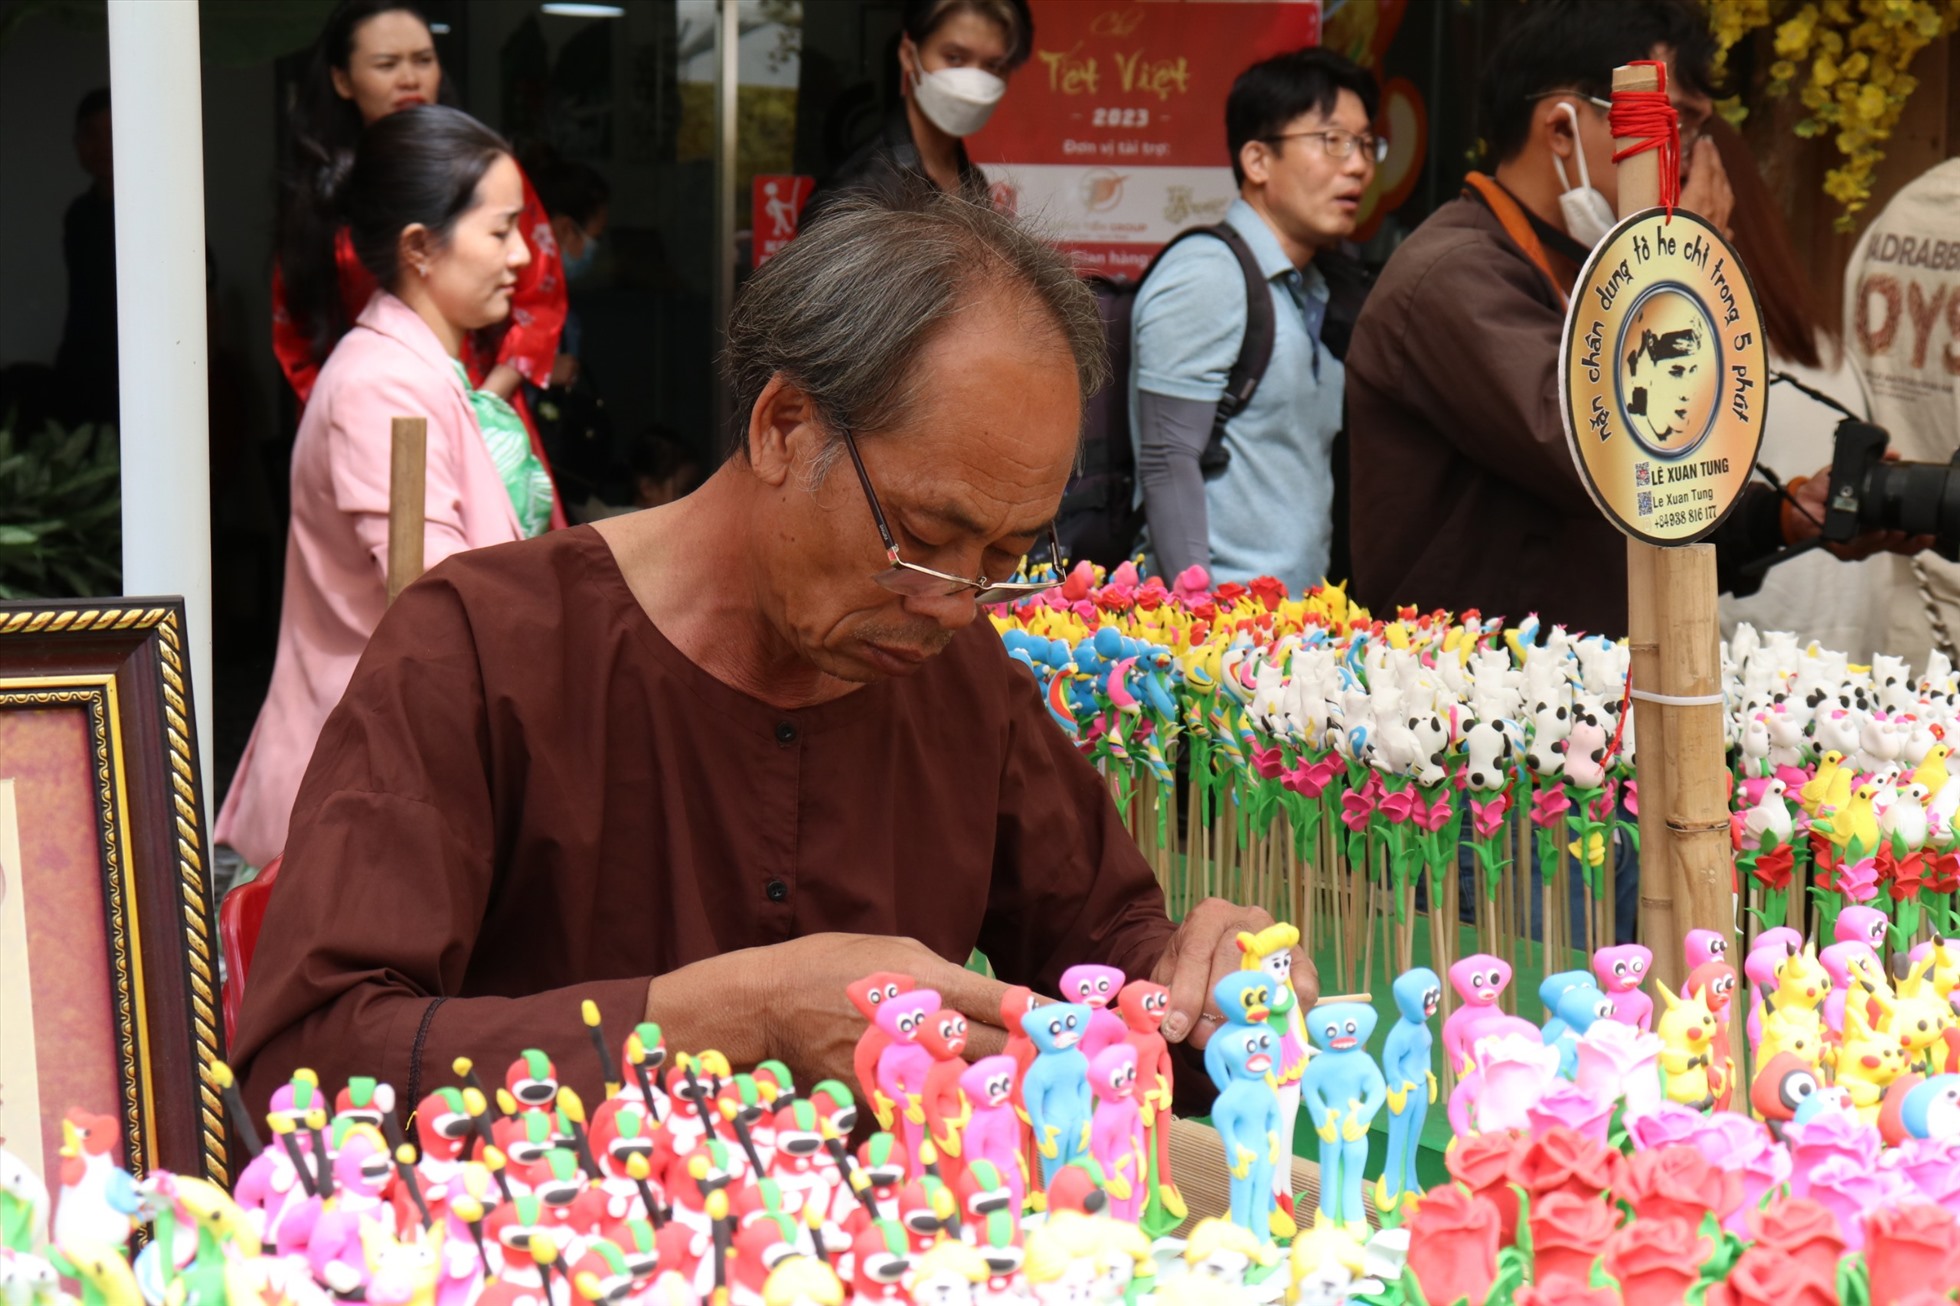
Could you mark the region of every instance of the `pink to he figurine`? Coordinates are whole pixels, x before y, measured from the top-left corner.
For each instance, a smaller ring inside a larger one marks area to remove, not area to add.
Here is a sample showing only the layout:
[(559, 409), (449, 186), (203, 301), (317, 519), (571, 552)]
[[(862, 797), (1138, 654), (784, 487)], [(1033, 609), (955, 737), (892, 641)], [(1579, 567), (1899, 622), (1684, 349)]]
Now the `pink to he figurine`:
[(1652, 966), (1652, 951), (1641, 944), (1625, 944), (1600, 949), (1593, 956), (1592, 967), (1604, 993), (1615, 1009), (1613, 1019), (1648, 1033), (1652, 1027), (1653, 1001), (1640, 989)]
[(307, 1241), (306, 1256), (315, 1278), (345, 1298), (367, 1283), (369, 1272), (362, 1236), (363, 1227), (372, 1223), (392, 1237), (398, 1233), (395, 1209), (386, 1195), (395, 1172), (385, 1140), (374, 1126), (356, 1123), (337, 1127), (338, 1141), (333, 1166), (336, 1191), (333, 1204), (320, 1212)]
[(966, 1069), (960, 1079), (960, 1087), (969, 1115), (964, 1131), (962, 1161), (967, 1173), (982, 1162), (990, 1163), (999, 1178), (1012, 1194), (1012, 1211), (1022, 1211), (1027, 1187), (1024, 1179), (1020, 1124), (1012, 1101), (1018, 1075), (1013, 1059), (1003, 1054), (981, 1058)]
[(859, 1088), (867, 1103), (871, 1103), (883, 1129), (892, 1127), (887, 1113), (880, 1113), (877, 1067), (881, 1055), (891, 1040), (877, 1021), (878, 1010), (884, 1003), (916, 988), (916, 982), (911, 977), (896, 973), (879, 972), (868, 976), (847, 987), (847, 996), (866, 1022), (867, 1027), (856, 1045), (853, 1061)]
[(1148, 1175), (1147, 1155), (1140, 1108), (1137, 1099), (1137, 1060), (1135, 1050), (1125, 1041), (1103, 1049), (1090, 1061), (1089, 1082), (1096, 1101), (1092, 1122), (1090, 1152), (1101, 1166), (1109, 1199), (1109, 1214), (1122, 1221), (1135, 1223), (1143, 1206)]
[(917, 989), (886, 999), (877, 1009), (876, 1022), (890, 1041), (879, 1056), (876, 1069), (877, 1096), (873, 1104), (880, 1108), (879, 1123), (900, 1133), (909, 1157), (917, 1157), (924, 1130), (923, 1094), (934, 1060), (921, 1042), (921, 1035), (928, 1018), (943, 1006), (939, 993), (930, 989)]
[(1890, 923), (1884, 912), (1868, 906), (1852, 905), (1843, 908), (1837, 916), (1834, 931), (1835, 942), (1863, 942), (1882, 957), (1887, 942)]
[(1728, 946), (1725, 937), (1718, 931), (1700, 928), (1688, 930), (1685, 939), (1685, 955), (1687, 971), (1691, 973), (1710, 962), (1728, 962)]
[(1465, 1003), (1446, 1019), (1443, 1030), (1445, 1052), (1459, 1075), (1466, 1073), (1474, 1066), (1474, 1050), (1481, 1028), (1493, 1021), (1505, 1018), (1505, 1014), (1498, 1006), (1499, 999), (1513, 976), (1509, 963), (1488, 954), (1472, 954), (1449, 967), (1448, 978)]
[(1090, 1019), (1079, 1046), (1085, 1056), (1092, 1060), (1102, 1050), (1124, 1040), (1126, 1028), (1115, 1008), (1116, 999), (1125, 982), (1125, 973), (1116, 968), (1102, 965), (1082, 964), (1069, 967), (1060, 976), (1060, 995), (1063, 1001), (1078, 1003), (1091, 1009)]

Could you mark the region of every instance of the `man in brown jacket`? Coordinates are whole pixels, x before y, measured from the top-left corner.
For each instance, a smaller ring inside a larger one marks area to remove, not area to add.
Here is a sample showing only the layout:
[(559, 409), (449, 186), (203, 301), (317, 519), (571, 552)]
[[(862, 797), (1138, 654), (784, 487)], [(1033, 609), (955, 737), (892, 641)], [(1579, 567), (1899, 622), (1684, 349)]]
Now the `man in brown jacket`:
[[(1591, 247), (1613, 223), (1616, 183), (1606, 108), (1613, 68), (1635, 60), (1661, 59), (1680, 119), (1685, 169), (1680, 205), (1725, 228), (1732, 197), (1713, 142), (1700, 134), (1710, 114), (1710, 39), (1699, 8), (1671, 0), (1636, 0), (1611, 5), (1540, 0), (1499, 45), (1485, 70), (1480, 99), (1496, 175), (1471, 174), (1462, 196), (1441, 206), (1391, 257), (1357, 324), (1348, 362), (1355, 597), (1378, 611), (1405, 604), (1523, 618), (1529, 611), (1576, 629), (1616, 636), (1626, 633), (1624, 539), (1590, 501), (1569, 454), (1559, 411), (1558, 355), (1567, 295)], [(1753, 485), (1716, 534), (1724, 587), (1746, 592), (1760, 582), (1733, 569), (1818, 531), (1796, 508), (1780, 513), (1776, 492)], [(1812, 517), (1820, 519), (1828, 476), (1814, 477), (1797, 492)]]

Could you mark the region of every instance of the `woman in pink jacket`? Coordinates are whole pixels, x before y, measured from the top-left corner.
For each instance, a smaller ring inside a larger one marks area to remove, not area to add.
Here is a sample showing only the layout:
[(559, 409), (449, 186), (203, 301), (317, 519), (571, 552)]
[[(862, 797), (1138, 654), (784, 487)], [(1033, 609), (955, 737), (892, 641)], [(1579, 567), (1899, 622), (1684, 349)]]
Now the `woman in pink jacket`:
[(524, 204), (522, 178), (506, 143), (467, 114), (441, 106), (420, 106), (386, 116), (365, 129), (353, 168), (335, 198), (362, 263), (381, 286), (323, 366), (297, 435), (291, 470), (292, 512), (278, 650), (270, 690), (218, 818), (215, 841), (231, 846), (249, 866), (262, 866), (283, 848), (291, 806), (318, 736), (385, 607), (392, 417), (423, 416), (428, 422), (424, 557), (430, 567), (451, 553), (538, 535), (550, 522), (553, 490), (516, 413), (499, 396), (472, 389), (459, 357), (468, 335), (507, 317), (519, 271), (531, 258), (517, 222)]

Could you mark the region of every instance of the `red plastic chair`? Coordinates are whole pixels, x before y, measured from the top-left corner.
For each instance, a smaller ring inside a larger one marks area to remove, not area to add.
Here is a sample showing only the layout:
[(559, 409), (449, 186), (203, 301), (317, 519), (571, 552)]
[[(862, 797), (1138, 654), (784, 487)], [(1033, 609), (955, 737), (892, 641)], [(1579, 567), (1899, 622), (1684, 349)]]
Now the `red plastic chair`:
[(283, 859), (282, 855), (273, 858), (254, 879), (229, 891), (221, 902), (218, 913), (221, 944), (226, 960), (226, 971), (222, 989), (222, 1012), (227, 1046), (231, 1043), (243, 1001), (245, 984), (273, 887)]

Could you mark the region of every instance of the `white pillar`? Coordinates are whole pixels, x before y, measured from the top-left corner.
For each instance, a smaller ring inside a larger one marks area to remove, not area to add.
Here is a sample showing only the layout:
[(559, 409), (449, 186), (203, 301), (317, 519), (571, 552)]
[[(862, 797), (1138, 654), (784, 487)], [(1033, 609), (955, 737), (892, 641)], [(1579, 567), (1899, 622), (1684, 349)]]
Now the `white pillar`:
[(217, 804), (209, 789), (213, 704), (204, 199), (201, 111), (201, 67), (197, 0), (108, 0), (114, 154), (124, 593), (133, 596), (180, 595), (184, 598), (198, 741), (208, 808)]

